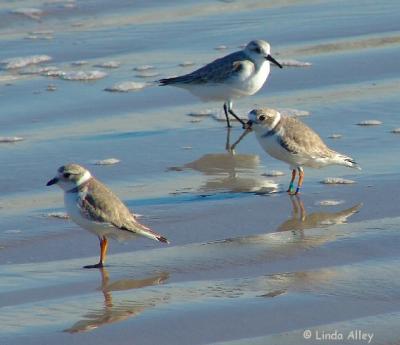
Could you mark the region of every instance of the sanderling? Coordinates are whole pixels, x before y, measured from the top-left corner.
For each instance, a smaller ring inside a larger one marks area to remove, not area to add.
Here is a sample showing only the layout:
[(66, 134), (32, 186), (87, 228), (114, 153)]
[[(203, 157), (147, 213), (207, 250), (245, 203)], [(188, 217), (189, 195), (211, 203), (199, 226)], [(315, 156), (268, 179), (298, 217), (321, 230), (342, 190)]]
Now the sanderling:
[(255, 131), (258, 141), (265, 151), (273, 157), (289, 164), (292, 171), (292, 176), (289, 187), (288, 192), (293, 194), (293, 185), (296, 175), (296, 169), (299, 173), (299, 176), (297, 188), (294, 194), (298, 194), (303, 182), (304, 176), (303, 166), (318, 168), (330, 165), (341, 165), (361, 170), (357, 163), (351, 158), (345, 155), (339, 153), (327, 147), (318, 134), (298, 119), (297, 118), (284, 116), (274, 109), (263, 108), (265, 109), (254, 109), (248, 114), (249, 119), (248, 126)]
[(88, 170), (77, 164), (67, 164), (59, 168), (56, 177), (47, 182), (47, 186), (58, 184), (64, 191), (64, 201), (67, 212), (71, 219), (83, 228), (98, 236), (100, 243), (100, 259), (98, 264), (86, 266), (84, 268), (102, 268), (105, 261), (108, 244), (108, 238), (125, 239), (133, 235), (141, 235), (160, 242), (169, 243), (167, 239), (138, 222), (136, 218), (116, 195), (104, 185), (93, 177)]
[(247, 44), (244, 49), (233, 53), (218, 59), (191, 73), (176, 77), (163, 79), (159, 80), (160, 85), (171, 85), (186, 89), (196, 96), (205, 101), (224, 101), (224, 110), (228, 127), (230, 127), (229, 114), (233, 116), (244, 125), (244, 123), (232, 109), (233, 100), (238, 98), (255, 94), (264, 84), (270, 72), (270, 62), (271, 62), (282, 68), (281, 64), (274, 59), (270, 54), (270, 45), (266, 42), (262, 40), (254, 40)]

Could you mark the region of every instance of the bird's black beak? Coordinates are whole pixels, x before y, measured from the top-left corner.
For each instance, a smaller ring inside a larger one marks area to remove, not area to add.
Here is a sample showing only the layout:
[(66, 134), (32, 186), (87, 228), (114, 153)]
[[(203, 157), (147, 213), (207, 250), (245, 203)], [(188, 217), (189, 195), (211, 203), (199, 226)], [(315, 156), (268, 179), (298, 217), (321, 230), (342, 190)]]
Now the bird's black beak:
[(267, 60), (275, 64), (280, 68), (283, 68), (283, 66), (269, 54), (264, 58)]
[(50, 186), (54, 184), (58, 183), (59, 179), (55, 177), (56, 178), (54, 178), (47, 182), (46, 186)]

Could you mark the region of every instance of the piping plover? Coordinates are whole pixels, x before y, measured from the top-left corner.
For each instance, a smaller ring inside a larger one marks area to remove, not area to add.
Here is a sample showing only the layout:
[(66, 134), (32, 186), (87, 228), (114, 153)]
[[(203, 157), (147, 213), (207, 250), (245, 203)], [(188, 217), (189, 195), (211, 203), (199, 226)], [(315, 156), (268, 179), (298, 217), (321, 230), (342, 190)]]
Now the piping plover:
[(244, 125), (244, 123), (232, 109), (233, 100), (238, 98), (255, 94), (264, 84), (270, 72), (270, 62), (271, 62), (282, 68), (281, 64), (274, 59), (270, 54), (270, 45), (266, 41), (260, 40), (253, 40), (242, 50), (233, 53), (218, 59), (189, 74), (171, 78), (161, 79), (159, 85), (171, 85), (186, 89), (196, 96), (205, 101), (222, 101), (228, 127), (230, 127), (229, 114), (233, 116)]
[(47, 182), (47, 186), (58, 184), (64, 191), (64, 200), (65, 206), (69, 215), (72, 220), (83, 228), (98, 236), (100, 243), (100, 259), (98, 264), (86, 266), (84, 268), (102, 268), (105, 261), (108, 244), (108, 238), (125, 239), (139, 235), (164, 243), (169, 243), (166, 238), (138, 222), (136, 218), (116, 195), (104, 185), (93, 177), (88, 170), (81, 166), (76, 164), (67, 164), (59, 168), (56, 177)]
[(247, 125), (253, 129), (260, 144), (266, 152), (276, 159), (283, 161), (289, 164), (292, 171), (292, 176), (288, 190), (291, 194), (294, 188), (293, 184), (296, 176), (296, 169), (299, 173), (299, 176), (297, 188), (294, 194), (298, 194), (303, 182), (304, 176), (303, 166), (318, 168), (324, 167), (330, 165), (341, 165), (361, 170), (357, 163), (350, 157), (337, 152), (327, 147), (318, 134), (302, 122), (296, 118), (282, 115), (274, 109), (265, 108), (263, 109), (254, 109), (248, 115), (249, 120)]

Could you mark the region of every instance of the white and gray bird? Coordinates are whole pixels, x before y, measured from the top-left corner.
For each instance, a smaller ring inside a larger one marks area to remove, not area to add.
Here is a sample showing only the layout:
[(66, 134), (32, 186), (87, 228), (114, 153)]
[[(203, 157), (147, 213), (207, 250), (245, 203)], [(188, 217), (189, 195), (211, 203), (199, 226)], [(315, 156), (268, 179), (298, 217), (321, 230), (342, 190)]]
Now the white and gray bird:
[(254, 131), (259, 142), (262, 147), (268, 154), (277, 159), (288, 163), (292, 171), (292, 176), (288, 191), (289, 193), (293, 193), (293, 185), (296, 175), (296, 169), (299, 173), (299, 178), (297, 188), (294, 194), (298, 194), (303, 182), (304, 176), (303, 167), (320, 168), (331, 165), (340, 165), (361, 170), (359, 166), (352, 158), (331, 149), (327, 146), (316, 132), (296, 118), (282, 115), (277, 110), (266, 108), (261, 109), (254, 109), (248, 115), (249, 120), (247, 124)]
[(281, 64), (274, 59), (270, 53), (270, 44), (263, 40), (253, 40), (247, 44), (243, 50), (235, 52), (214, 61), (191, 73), (176, 77), (163, 79), (159, 80), (160, 85), (170, 85), (182, 88), (187, 90), (204, 101), (222, 101), (228, 127), (230, 127), (229, 114), (233, 116), (244, 125), (246, 125), (232, 109), (233, 104), (233, 100), (243, 97), (252, 95), (259, 91), (266, 81), (270, 72), (270, 62), (271, 62), (282, 68)]
[(89, 171), (80, 165), (74, 164), (67, 164), (59, 168), (55, 177), (47, 182), (47, 186), (56, 184), (64, 190), (64, 201), (67, 212), (71, 219), (83, 228), (98, 236), (100, 243), (100, 259), (98, 264), (86, 266), (84, 268), (100, 268), (104, 266), (108, 245), (108, 238), (118, 239), (119, 240), (132, 238), (138, 236), (143, 236), (160, 242), (169, 243), (166, 238), (147, 227), (139, 223), (136, 218), (116, 195), (103, 184), (93, 177)]

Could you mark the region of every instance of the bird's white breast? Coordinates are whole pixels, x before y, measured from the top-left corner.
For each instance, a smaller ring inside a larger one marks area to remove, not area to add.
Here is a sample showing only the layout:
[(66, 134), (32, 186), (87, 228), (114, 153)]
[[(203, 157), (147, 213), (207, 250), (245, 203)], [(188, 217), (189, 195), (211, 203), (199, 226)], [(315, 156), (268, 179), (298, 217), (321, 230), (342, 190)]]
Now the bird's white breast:
[(251, 95), (254, 94), (262, 88), (268, 77), (270, 72), (270, 65), (268, 61), (266, 61), (262, 63), (263, 64), (259, 67), (260, 68), (255, 70), (252, 76), (250, 77), (245, 81), (244, 82), (244, 86), (246, 86), (249, 94)]
[(264, 129), (265, 130), (260, 130), (256, 131), (256, 136), (260, 144), (265, 151), (272, 157), (285, 162), (289, 164), (292, 169), (302, 164), (300, 163), (297, 156), (289, 152), (283, 147), (281, 146), (280, 141), (280, 136), (285, 134), (282, 130), (268, 136), (262, 136), (268, 131)]

